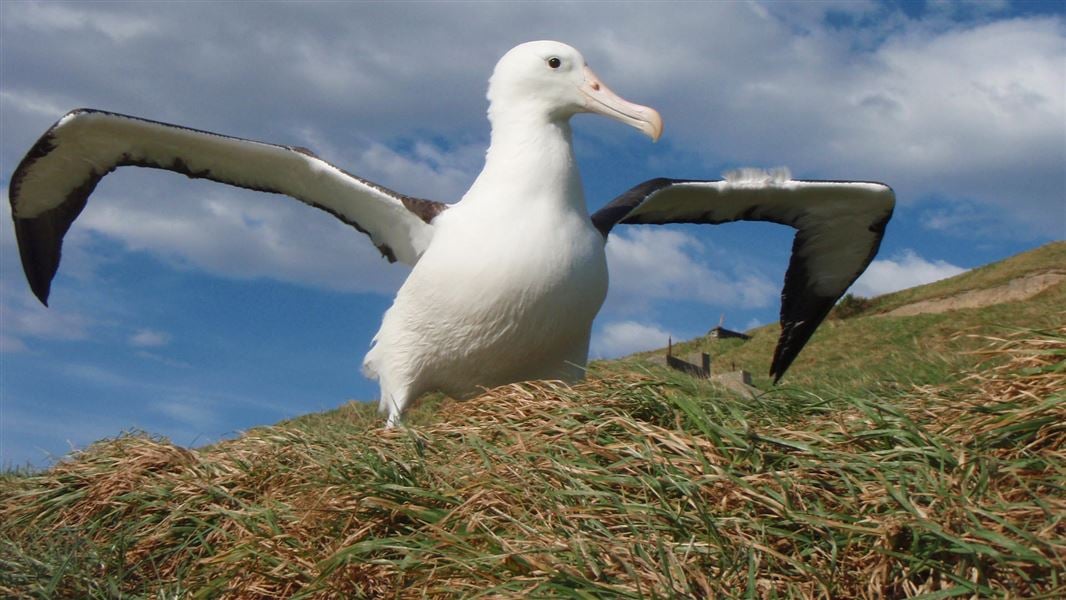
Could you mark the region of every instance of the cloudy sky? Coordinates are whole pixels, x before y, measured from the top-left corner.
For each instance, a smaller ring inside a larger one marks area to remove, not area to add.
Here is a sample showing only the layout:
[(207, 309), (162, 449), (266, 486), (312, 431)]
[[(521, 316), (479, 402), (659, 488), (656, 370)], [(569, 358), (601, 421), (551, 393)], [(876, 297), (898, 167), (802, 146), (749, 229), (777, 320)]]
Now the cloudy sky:
[[(796, 177), (884, 181), (896, 189), (899, 205), (877, 260), (852, 291), (869, 296), (942, 278), (1066, 236), (1066, 10), (1057, 2), (555, 3), (35, 3), (10, 0), (0, 4), (0, 185), (5, 196), (11, 172), (39, 135), (70, 108), (93, 107), (271, 142), (305, 146), (353, 173), (413, 195), (455, 202), (477, 174), (488, 142), (485, 83), (498, 57), (519, 42), (555, 38), (580, 48), (592, 68), (621, 96), (661, 111), (666, 131), (658, 145), (619, 123), (587, 115), (575, 117), (575, 141), (591, 209), (651, 176), (714, 178), (733, 167), (788, 166)], [(0, 465), (41, 464), (101, 437), (136, 427), (190, 445), (207, 443), (256, 425), (376, 396), (376, 385), (361, 376), (358, 365), (406, 269), (385, 263), (368, 241), (328, 216), (286, 199), (140, 169), (124, 169), (104, 180), (67, 239), (49, 310), (37, 305), (24, 282), (10, 225), (0, 229)], [(768, 224), (619, 230), (608, 247), (613, 287), (594, 329), (593, 356), (611, 357), (699, 335), (725, 317), (726, 326), (742, 329), (776, 320), (780, 285), (789, 256), (791, 230)]]

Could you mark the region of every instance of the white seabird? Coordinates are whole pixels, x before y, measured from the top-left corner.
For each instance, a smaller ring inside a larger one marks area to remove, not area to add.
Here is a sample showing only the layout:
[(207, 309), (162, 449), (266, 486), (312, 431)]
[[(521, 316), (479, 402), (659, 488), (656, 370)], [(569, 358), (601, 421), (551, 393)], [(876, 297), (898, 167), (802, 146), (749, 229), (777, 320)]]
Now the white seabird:
[(633, 187), (589, 217), (571, 143), (570, 117), (581, 112), (599, 113), (639, 129), (655, 141), (663, 126), (656, 110), (624, 101), (599, 80), (576, 50), (559, 42), (539, 41), (516, 46), (497, 63), (488, 90), (491, 142), (482, 172), (460, 201), (452, 205), (406, 196), (343, 171), (302, 148), (267, 144), (98, 110), (74, 109), (46, 131), (18, 166), (10, 181), (10, 200), (23, 267), (32, 291), (45, 305), (59, 264), (62, 240), (100, 179), (122, 165), (158, 168), (241, 187), (284, 194), (327, 212), (368, 235), (386, 258), (414, 266), (384, 318), (364, 363), (366, 373), (380, 382), (380, 406), (393, 426), (409, 403), (431, 389), (462, 397), (483, 388), (518, 381), (547, 378), (575, 381), (584, 375), (593, 320), (606, 296), (608, 277), (604, 248), (608, 234), (617, 223), (720, 223), (738, 220), (773, 221), (798, 229), (782, 293), (781, 332), (770, 371), (777, 381), (839, 298), (875, 256), (894, 205), (893, 190), (879, 182), (793, 181), (785, 174), (754, 171), (716, 181), (655, 178)]

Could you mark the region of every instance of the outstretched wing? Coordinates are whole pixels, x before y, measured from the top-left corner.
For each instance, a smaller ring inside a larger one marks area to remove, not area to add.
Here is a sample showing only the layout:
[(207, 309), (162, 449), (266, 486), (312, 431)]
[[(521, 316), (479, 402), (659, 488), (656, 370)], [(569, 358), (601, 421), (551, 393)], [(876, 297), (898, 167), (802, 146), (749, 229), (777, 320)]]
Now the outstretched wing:
[(98, 110), (80, 109), (68, 113), (42, 135), (17, 167), (10, 180), (10, 199), (19, 249), (25, 274), (35, 295), (45, 304), (60, 260), (63, 237), (86, 204), (87, 199), (102, 178), (122, 165), (163, 169), (244, 188), (287, 195), (329, 213), (366, 234), (390, 262), (398, 260), (413, 266), (432, 238), (432, 221), (448, 204), (409, 197), (357, 177), (322, 160), (306, 149), (262, 143)]
[(865, 269), (877, 252), (894, 206), (894, 192), (886, 185), (868, 182), (790, 180), (785, 174), (747, 172), (719, 181), (682, 180), (661, 178), (647, 181), (621, 195), (592, 216), (593, 223), (606, 237), (615, 224), (720, 223), (742, 220), (767, 221), (788, 225), (797, 229), (782, 295), (781, 332), (770, 370), (775, 382), (780, 379), (836, 302)]

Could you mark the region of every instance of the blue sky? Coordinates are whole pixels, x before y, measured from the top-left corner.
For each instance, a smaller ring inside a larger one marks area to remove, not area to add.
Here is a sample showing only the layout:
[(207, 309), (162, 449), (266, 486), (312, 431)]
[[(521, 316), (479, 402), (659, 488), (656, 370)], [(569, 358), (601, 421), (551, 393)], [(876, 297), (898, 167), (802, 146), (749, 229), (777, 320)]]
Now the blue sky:
[[(488, 142), (485, 83), (496, 60), (513, 45), (533, 39), (559, 39), (577, 47), (604, 81), (624, 98), (659, 109), (666, 129), (658, 145), (619, 123), (583, 114), (575, 118), (575, 142), (591, 209), (651, 176), (714, 178), (733, 167), (787, 165), (796, 177), (884, 181), (897, 189), (898, 208), (877, 260), (852, 291), (873, 295), (934, 280), (1066, 237), (1066, 21), (1062, 2), (861, 2), (654, 4), (43, 3), (4, 1), (0, 6), (0, 181), (5, 197), (11, 172), (37, 137), (69, 108), (88, 106), (271, 142), (306, 146), (353, 173), (413, 195), (455, 202), (477, 174)], [(10, 225), (0, 229), (0, 465), (42, 464), (102, 437), (137, 428), (195, 446), (352, 399), (376, 399), (376, 384), (362, 377), (358, 366), (406, 268), (385, 263), (366, 239), (328, 216), (289, 200), (159, 172), (125, 169), (105, 179), (69, 235), (48, 310), (36, 304), (24, 282)], [(775, 321), (792, 230), (765, 223), (714, 227), (630, 228), (608, 244), (612, 292), (594, 327), (593, 356), (611, 357), (700, 335), (720, 319), (736, 330)]]

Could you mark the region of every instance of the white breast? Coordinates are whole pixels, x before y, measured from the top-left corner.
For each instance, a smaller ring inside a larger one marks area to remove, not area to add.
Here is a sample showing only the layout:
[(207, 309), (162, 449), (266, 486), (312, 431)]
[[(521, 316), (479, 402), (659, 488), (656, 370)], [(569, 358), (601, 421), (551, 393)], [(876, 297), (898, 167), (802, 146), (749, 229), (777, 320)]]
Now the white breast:
[(518, 380), (549, 378), (577, 380), (586, 361), (591, 324), (606, 295), (607, 275), (603, 238), (581, 210), (559, 210), (558, 205), (531, 199), (521, 218), (472, 203), (459, 205), (437, 218), (434, 241), (418, 263), (387, 313), (365, 365), (385, 381), (410, 381), (410, 397), (434, 388), (460, 397), (486, 387)]

